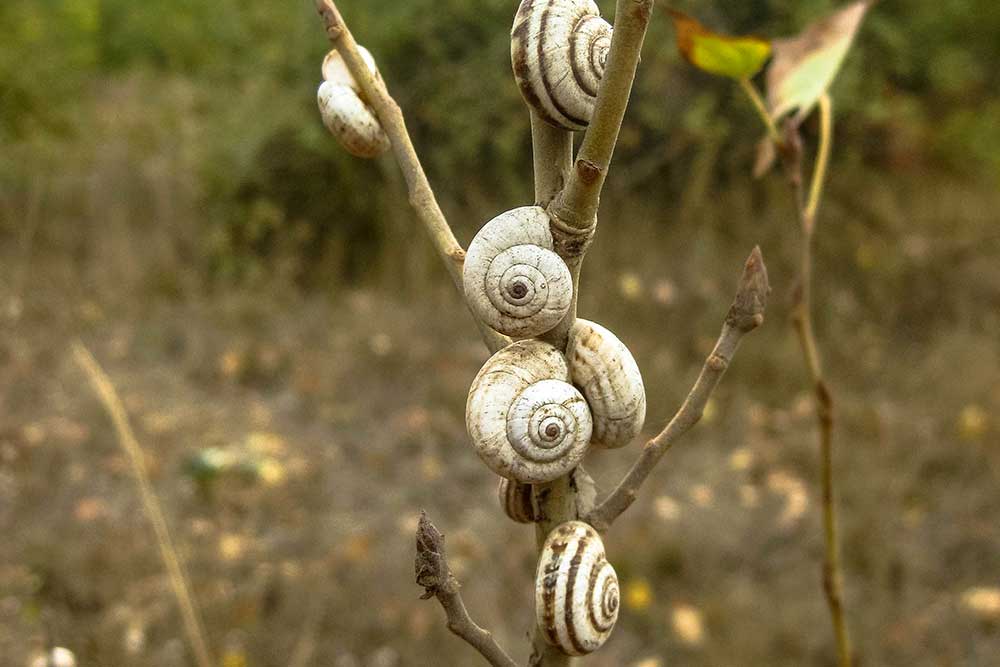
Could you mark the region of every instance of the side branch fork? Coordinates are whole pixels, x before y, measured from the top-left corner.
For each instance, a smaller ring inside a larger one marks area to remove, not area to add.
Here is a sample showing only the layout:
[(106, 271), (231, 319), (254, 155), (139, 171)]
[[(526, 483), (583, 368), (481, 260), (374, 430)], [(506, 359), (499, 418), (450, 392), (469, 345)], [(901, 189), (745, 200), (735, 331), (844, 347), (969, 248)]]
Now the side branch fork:
[(425, 592), (421, 599), (436, 597), (446, 614), (448, 629), (473, 647), (494, 667), (518, 667), (509, 656), (497, 643), (490, 632), (477, 625), (470, 616), (461, 596), (459, 583), (450, 570), (445, 552), (444, 538), (422, 510), (416, 534), (416, 550), (415, 571), (417, 584), (425, 588)]
[(655, 0), (617, 0), (612, 39), (606, 69), (602, 78), (593, 116), (588, 127), (565, 188), (549, 207), (550, 214), (565, 225), (578, 229), (586, 229), (593, 226), (597, 214), (600, 196), (608, 171), (631, 94), (642, 47)]
[(639, 457), (627, 474), (610, 495), (584, 518), (601, 533), (606, 532), (617, 518), (632, 505), (641, 487), (665, 453), (701, 419), (706, 405), (732, 360), (743, 337), (763, 323), (767, 297), (770, 290), (767, 272), (760, 249), (756, 247), (747, 260), (735, 299), (728, 313), (719, 338), (712, 352), (706, 360), (698, 378), (679, 410), (662, 431), (645, 445)]
[[(364, 98), (374, 111), (391, 142), (393, 153), (406, 181), (410, 203), (420, 221), (427, 230), (435, 247), (457, 288), (462, 293), (462, 276), (465, 252), (455, 237), (437, 201), (409, 135), (401, 109), (389, 93), (381, 77), (372, 73), (361, 56), (356, 42), (333, 0), (316, 0), (316, 7), (324, 23), (326, 33), (333, 47), (338, 51), (351, 74), (360, 87)], [(492, 353), (511, 343), (509, 338), (490, 328), (475, 317), (484, 342)]]

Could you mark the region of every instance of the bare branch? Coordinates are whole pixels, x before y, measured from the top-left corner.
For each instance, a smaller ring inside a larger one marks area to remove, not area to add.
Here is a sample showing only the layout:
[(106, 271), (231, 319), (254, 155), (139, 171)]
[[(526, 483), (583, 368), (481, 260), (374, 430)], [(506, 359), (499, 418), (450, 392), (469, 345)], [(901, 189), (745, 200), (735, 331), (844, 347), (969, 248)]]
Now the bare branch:
[(572, 229), (588, 229), (594, 225), (600, 197), (631, 93), (640, 54), (655, 0), (617, 0), (612, 41), (605, 72), (602, 79), (594, 113), (577, 157), (566, 188), (550, 207), (550, 214), (563, 224)]
[[(463, 293), (462, 272), (466, 252), (456, 239), (436, 199), (407, 130), (401, 109), (389, 93), (383, 80), (371, 72), (360, 55), (357, 44), (333, 0), (316, 0), (317, 9), (323, 21), (329, 41), (339, 53), (352, 76), (360, 87), (364, 98), (374, 111), (391, 142), (394, 154), (406, 181), (411, 206), (430, 235), (433, 243), (460, 293)], [(492, 353), (511, 343), (509, 338), (495, 331), (475, 317), (485, 343)]]
[(743, 336), (763, 324), (767, 295), (770, 290), (765, 264), (758, 246), (747, 260), (734, 302), (730, 308), (715, 348), (708, 357), (696, 382), (678, 411), (661, 433), (648, 442), (634, 465), (615, 489), (585, 520), (602, 533), (634, 502), (641, 486), (667, 451), (700, 420), (708, 401), (732, 360)]
[(812, 319), (813, 247), (817, 212), (825, 181), (832, 143), (832, 100), (825, 94), (819, 99), (820, 121), (820, 144), (808, 196), (804, 192), (802, 172), (804, 151), (797, 125), (791, 119), (785, 126), (786, 146), (782, 152), (786, 174), (797, 205), (802, 234), (798, 282), (792, 314), (792, 323), (798, 337), (814, 394), (819, 433), (822, 510), (824, 538), (823, 587), (832, 623), (840, 667), (851, 667), (853, 660), (851, 640), (843, 600), (843, 580), (833, 464), (834, 398), (823, 372), (822, 361)]
[(417, 584), (426, 589), (421, 599), (436, 597), (446, 613), (448, 629), (473, 647), (494, 667), (517, 667), (515, 663), (494, 640), (491, 633), (477, 625), (470, 617), (460, 594), (460, 584), (450, 570), (445, 552), (444, 537), (430, 521), (422, 510), (416, 536), (416, 552), (415, 568)]

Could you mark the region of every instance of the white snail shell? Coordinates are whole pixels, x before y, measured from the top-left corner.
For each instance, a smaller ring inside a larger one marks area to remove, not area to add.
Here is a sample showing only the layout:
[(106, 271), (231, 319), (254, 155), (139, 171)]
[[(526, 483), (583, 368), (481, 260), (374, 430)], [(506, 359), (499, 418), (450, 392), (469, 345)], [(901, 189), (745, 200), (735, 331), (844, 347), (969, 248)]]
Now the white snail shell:
[[(324, 79), (318, 90), (317, 99), (323, 121), (327, 128), (337, 137), (348, 152), (358, 157), (373, 158), (385, 152), (390, 148), (390, 142), (376, 115), (360, 95), (360, 88), (352, 77), (339, 53), (334, 49), (326, 56), (322, 68)], [(378, 72), (374, 59), (368, 50), (359, 46), (359, 51), (372, 73), (378, 78)]]
[(640, 371), (628, 348), (611, 332), (596, 323), (578, 318), (570, 332), (567, 354), (572, 380), (585, 396), (592, 413), (594, 426), (592, 444), (599, 447), (616, 448), (626, 446), (641, 432), (646, 412), (646, 397)]
[(532, 485), (510, 480), (501, 477), (498, 489), (498, 497), (502, 508), (507, 516), (515, 522), (527, 524), (533, 523), (536, 518), (532, 496)]
[(549, 124), (569, 130), (577, 131), (585, 129), (590, 122), (611, 43), (612, 26), (599, 16), (599, 8), (593, 0), (522, 0), (512, 28), (512, 63), (515, 77), (525, 101)]
[(572, 302), (572, 277), (564, 261), (555, 252), (549, 217), (542, 207), (528, 206), (505, 212), (485, 224), (471, 242), (465, 259), (463, 279), (466, 297), (476, 315), (494, 329), (509, 336), (520, 337), (536, 336), (552, 329), (563, 319)]
[(569, 655), (584, 655), (599, 649), (610, 635), (618, 616), (620, 596), (617, 576), (613, 567), (607, 561), (604, 546), (598, 533), (588, 524), (578, 521), (571, 521), (559, 525), (550, 534), (544, 543), (536, 574), (535, 590), (537, 623), (546, 641)]
[(569, 472), (581, 461), (588, 447), (592, 431), (590, 411), (583, 396), (568, 382), (569, 374), (565, 358), (555, 347), (537, 340), (522, 340), (507, 346), (488, 360), (474, 380), (467, 400), (466, 419), (468, 431), (478, 455), (497, 475), (526, 484), (550, 481)]

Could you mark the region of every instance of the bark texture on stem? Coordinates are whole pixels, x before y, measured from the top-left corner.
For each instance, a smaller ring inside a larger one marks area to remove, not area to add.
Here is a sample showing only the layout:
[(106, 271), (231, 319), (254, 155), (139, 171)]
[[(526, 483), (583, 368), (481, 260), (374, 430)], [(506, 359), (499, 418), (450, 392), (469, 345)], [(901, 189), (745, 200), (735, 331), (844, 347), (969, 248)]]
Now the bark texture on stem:
[[(407, 130), (401, 109), (389, 93), (382, 78), (372, 74), (359, 52), (357, 43), (332, 0), (316, 0), (317, 9), (324, 23), (327, 35), (334, 48), (339, 52), (352, 76), (361, 88), (362, 96), (374, 111), (391, 142), (394, 155), (406, 181), (409, 201), (420, 221), (427, 230), (436, 249), (460, 293), (463, 293), (462, 274), (465, 252), (455, 237), (436, 199)], [(474, 317), (485, 343), (492, 353), (511, 343), (509, 338), (495, 331)]]
[(422, 511), (416, 535), (416, 550), (415, 571), (417, 584), (425, 588), (425, 592), (421, 599), (437, 598), (446, 615), (448, 629), (473, 647), (494, 667), (517, 667), (515, 663), (497, 643), (491, 633), (476, 624), (470, 616), (460, 593), (460, 584), (451, 571), (446, 558), (444, 537)]
[(802, 231), (798, 280), (792, 311), (792, 322), (802, 349), (805, 363), (814, 394), (819, 436), (821, 499), (824, 545), (822, 576), (823, 588), (833, 627), (839, 667), (851, 667), (853, 660), (851, 641), (843, 601), (843, 578), (841, 561), (833, 459), (834, 398), (825, 378), (812, 318), (813, 249), (816, 217), (823, 188), (832, 142), (832, 103), (828, 94), (820, 97), (820, 146), (807, 197), (802, 176), (803, 148), (797, 127), (789, 121), (785, 128), (785, 139), (782, 154), (786, 172), (795, 199)]
[(706, 360), (697, 380), (678, 411), (663, 430), (646, 444), (637, 460), (623, 479), (609, 496), (584, 518), (599, 532), (606, 532), (614, 521), (629, 508), (636, 498), (639, 490), (666, 452), (701, 419), (708, 401), (731, 362), (743, 337), (763, 323), (767, 297), (770, 290), (766, 268), (759, 248), (755, 248), (746, 263), (734, 301), (728, 313), (719, 338), (712, 352)]

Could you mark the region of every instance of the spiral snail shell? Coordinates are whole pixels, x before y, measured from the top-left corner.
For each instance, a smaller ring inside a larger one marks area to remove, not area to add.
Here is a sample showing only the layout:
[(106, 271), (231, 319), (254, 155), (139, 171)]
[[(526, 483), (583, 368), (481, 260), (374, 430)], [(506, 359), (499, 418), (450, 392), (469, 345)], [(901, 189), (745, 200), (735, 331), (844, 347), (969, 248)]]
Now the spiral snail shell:
[[(390, 141), (373, 111), (360, 96), (360, 88), (349, 72), (338, 51), (333, 50), (325, 58), (322, 69), (324, 80), (317, 93), (317, 99), (323, 121), (332, 134), (337, 137), (346, 150), (357, 157), (373, 158), (390, 149)], [(368, 50), (359, 46), (359, 51), (372, 73), (378, 78), (378, 72), (374, 59)]]
[(501, 506), (507, 516), (515, 522), (527, 524), (534, 523), (536, 516), (532, 496), (532, 486), (501, 477), (498, 489), (498, 495)]
[(565, 358), (555, 347), (537, 340), (522, 340), (505, 347), (488, 360), (476, 377), (470, 390), (466, 410), (467, 428), (476, 451), (485, 464), (500, 476), (526, 484), (550, 481), (572, 470), (583, 459), (593, 430), (590, 411), (583, 396), (568, 382), (569, 374)]
[(593, 0), (522, 0), (513, 24), (511, 53), (514, 75), (525, 101), (549, 124), (573, 131), (584, 130), (590, 122), (611, 43), (612, 26), (599, 16), (599, 8)]
[(629, 444), (642, 429), (646, 412), (646, 397), (640, 371), (628, 348), (609, 330), (593, 322), (578, 318), (570, 332), (567, 355), (572, 380), (585, 396), (592, 413), (594, 426), (592, 444), (599, 447), (616, 448)]
[(536, 573), (535, 591), (537, 623), (546, 641), (569, 655), (584, 655), (599, 649), (608, 638), (616, 622), (619, 609), (619, 584), (614, 568), (607, 562), (604, 546), (598, 533), (588, 524), (578, 521), (569, 521), (558, 526), (549, 534), (543, 546)]
[(555, 253), (548, 215), (542, 207), (528, 206), (505, 212), (485, 224), (471, 242), (465, 260), (463, 277), (464, 289), (469, 304), (478, 317), (499, 332), (516, 337), (536, 336), (555, 327), (568, 311), (572, 300), (572, 278), (564, 261)]

